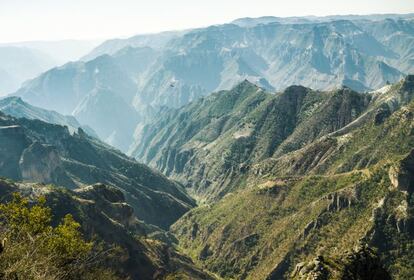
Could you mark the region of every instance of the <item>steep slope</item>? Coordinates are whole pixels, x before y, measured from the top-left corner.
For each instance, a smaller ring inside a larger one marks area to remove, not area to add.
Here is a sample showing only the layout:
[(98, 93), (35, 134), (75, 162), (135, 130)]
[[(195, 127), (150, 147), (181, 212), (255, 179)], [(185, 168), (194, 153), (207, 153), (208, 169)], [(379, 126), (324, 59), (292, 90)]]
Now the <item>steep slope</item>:
[[(230, 88), (246, 78), (270, 90), (281, 90), (293, 84), (298, 84), (317, 89), (325, 90), (344, 85), (359, 91), (378, 88), (385, 85), (387, 81), (396, 82), (407, 72), (412, 71), (411, 64), (402, 57), (404, 51), (397, 46), (378, 41), (371, 33), (373, 28), (363, 29), (363, 25), (349, 20), (334, 20), (325, 22), (297, 23), (274, 23), (262, 24), (246, 27), (230, 24), (193, 30), (171, 41), (156, 64), (150, 70), (144, 84), (139, 86), (135, 103), (140, 104), (162, 105), (179, 107), (201, 95), (205, 95), (210, 92)], [(411, 34), (401, 33), (402, 40), (410, 40)], [(405, 25), (412, 26), (412, 22), (404, 19)], [(400, 34), (397, 30), (403, 26), (395, 28), (392, 34)], [(401, 68), (402, 62), (409, 67)], [(381, 23), (368, 23), (375, 26)]]
[(412, 66), (413, 58), (414, 30), (413, 26), (414, 20), (412, 18), (407, 20), (397, 19), (387, 19), (383, 21), (375, 22), (368, 22), (364, 21), (356, 23), (358, 26), (370, 34), (387, 49), (392, 52), (392, 56), (385, 59), (384, 61), (390, 65), (397, 68), (401, 71), (408, 73), (413, 72)]
[(19, 97), (7, 97), (0, 100), (0, 111), (6, 114), (14, 117), (19, 118), (35, 119), (50, 123), (57, 124), (68, 127), (70, 132), (74, 132), (80, 127), (84, 130), (91, 136), (98, 137), (91, 127), (83, 126), (72, 116), (65, 116), (58, 113), (54, 111), (50, 111), (37, 107), (31, 105), (25, 102)]
[[(240, 120), (246, 118), (255, 107), (271, 98), (271, 95), (264, 92), (249, 82), (245, 81), (233, 90), (226, 92), (221, 92), (199, 100), (179, 110), (173, 110), (169, 113), (160, 116), (157, 121), (144, 127), (142, 132), (141, 139), (132, 155), (157, 168), (167, 175), (178, 179), (182, 173), (182, 182), (186, 185), (191, 185), (191, 181), (198, 182), (194, 186), (202, 192), (213, 180), (208, 174), (216, 177), (217, 182), (219, 177), (229, 175), (219, 171), (228, 170), (231, 165), (231, 146), (250, 149), (248, 145), (238, 145), (245, 137), (234, 136), (237, 127), (248, 137), (253, 130), (248, 124), (244, 127)], [(246, 154), (241, 151), (238, 156), (242, 156)], [(220, 139), (225, 142), (220, 146)], [(222, 147), (227, 145), (227, 151)], [(209, 148), (215, 150), (210, 153)], [(202, 158), (203, 163), (199, 162)], [(192, 174), (196, 177), (191, 178)], [(213, 145), (208, 146), (211, 142)]]
[(85, 134), (81, 128), (71, 136), (67, 127), (45, 123), (37, 120), (16, 119), (0, 113), (0, 175), (17, 180), (54, 184), (72, 188), (85, 184), (103, 183), (118, 187), (124, 192), (126, 199), (134, 209), (138, 218), (148, 223), (153, 224), (166, 228), (184, 213), (194, 206), (193, 200), (187, 196), (180, 186), (116, 150)]
[[(101, 139), (123, 150), (127, 149), (132, 138), (133, 131), (139, 119), (139, 115), (131, 105), (136, 89), (136, 83), (130, 75), (123, 70), (122, 65), (118, 63), (117, 59), (109, 56), (102, 56), (86, 63), (81, 62), (69, 63), (57, 68), (51, 69), (28, 83), (14, 94), (31, 104), (67, 115), (72, 114), (82, 123), (92, 127)], [(118, 115), (121, 111), (125, 115)], [(113, 122), (108, 122), (109, 118)]]
[[(281, 20), (249, 25), (225, 24), (190, 30), (138, 36), (123, 40), (108, 41), (99, 47), (83, 62), (72, 63), (49, 71), (27, 83), (15, 94), (32, 104), (64, 114), (73, 114), (80, 122), (93, 126), (101, 139), (125, 152), (129, 150), (134, 138), (134, 130), (143, 120), (164, 107), (178, 108), (212, 92), (230, 89), (246, 79), (269, 91), (280, 91), (289, 86), (297, 84), (320, 90), (331, 90), (342, 86), (346, 86), (360, 92), (376, 89), (399, 80), (405, 75), (413, 71), (412, 46), (414, 22), (407, 16), (386, 18), (376, 17), (334, 17), (323, 19), (311, 19)], [(111, 119), (108, 102), (116, 113)]]
[(326, 92), (314, 91), (305, 87), (293, 86), (280, 93), (270, 94), (246, 81), (229, 91), (222, 91), (177, 110), (161, 115), (159, 119), (143, 128), (141, 139), (132, 155), (158, 169), (168, 176), (177, 179), (187, 186), (191, 186), (196, 195), (208, 199), (217, 199), (231, 191), (242, 174), (248, 171), (250, 165), (270, 157), (282, 155), (300, 148), (322, 136), (340, 129), (353, 121), (364, 112), (369, 103), (370, 95), (359, 94), (347, 88)]
[[(135, 279), (164, 279), (169, 275), (180, 273), (192, 279), (212, 279), (200, 270), (186, 257), (178, 253), (171, 247), (161, 242), (148, 237), (151, 232), (158, 229), (144, 224), (135, 218), (133, 208), (125, 202), (124, 194), (118, 189), (100, 184), (88, 186), (83, 186), (73, 191), (48, 185), (21, 183), (14, 183), (7, 180), (0, 180), (0, 195), (3, 203), (10, 199), (16, 191), (32, 201), (43, 195), (46, 199), (46, 206), (51, 208), (53, 217), (52, 225), (62, 219), (66, 214), (70, 214), (80, 223), (83, 234), (86, 239), (104, 243), (100, 245), (105, 251), (94, 257), (101, 260), (102, 264), (116, 272), (124, 279), (128, 277)], [(115, 244), (119, 249), (114, 248)]]
[(186, 214), (171, 228), (178, 237), (182, 249), (207, 268), (223, 277), (239, 279), (361, 279), (375, 274), (377, 279), (409, 279), (413, 273), (412, 252), (414, 236), (413, 188), (414, 106), (412, 99), (414, 91), (414, 77), (409, 77), (381, 92), (372, 93), (372, 100), (363, 114), (347, 125), (306, 145), (302, 149), (271, 159), (259, 162), (243, 174), (237, 183), (242, 188), (227, 195), (217, 203), (199, 207)]
[[(358, 118), (345, 127), (318, 139), (303, 148), (281, 156), (268, 159), (252, 167), (252, 173), (261, 174), (271, 174), (280, 176), (299, 175), (312, 173), (317, 174), (331, 174), (350, 171), (356, 168), (361, 169), (377, 163), (390, 154), (401, 154), (410, 150), (413, 145), (409, 138), (410, 116), (411, 106), (400, 108), (413, 100), (414, 86), (414, 76), (409, 76), (400, 82), (392, 86), (387, 87), (380, 91), (371, 93), (372, 98), (365, 112)], [(388, 120), (391, 114), (394, 118)]]
[[(381, 165), (372, 169), (330, 176), (313, 176), (286, 178), (276, 178), (270, 177), (251, 185), (247, 190), (235, 193), (224, 198), (215, 205), (200, 207), (186, 215), (173, 226), (173, 231), (179, 239), (181, 248), (201, 264), (212, 271), (224, 277), (239, 279), (288, 279), (299, 264), (299, 269), (304, 266), (303, 262), (309, 262), (320, 255), (331, 262), (345, 255), (347, 251), (361, 242), (377, 250), (381, 258), (381, 264), (393, 275), (393, 279), (408, 279), (412, 273), (412, 253), (413, 239), (412, 223), (413, 219), (411, 194), (407, 195), (401, 190), (395, 190), (388, 177), (388, 165)], [(356, 279), (354, 278), (336, 278), (332, 274), (330, 277), (314, 279)]]

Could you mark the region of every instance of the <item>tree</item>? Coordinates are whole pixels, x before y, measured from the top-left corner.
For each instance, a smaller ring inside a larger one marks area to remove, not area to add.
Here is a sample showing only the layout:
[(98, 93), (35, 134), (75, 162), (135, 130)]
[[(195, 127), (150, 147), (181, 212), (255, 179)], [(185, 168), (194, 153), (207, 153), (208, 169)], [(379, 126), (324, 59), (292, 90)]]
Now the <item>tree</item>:
[(102, 252), (96, 250), (94, 244), (84, 240), (80, 231), (80, 224), (68, 213), (56, 227), (51, 227), (52, 213), (50, 208), (46, 206), (46, 199), (42, 196), (32, 203), (18, 193), (14, 193), (11, 201), (0, 205), (0, 237), (7, 241), (0, 255), (0, 279), (46, 279), (118, 279), (115, 275), (106, 269), (99, 267), (99, 262)]

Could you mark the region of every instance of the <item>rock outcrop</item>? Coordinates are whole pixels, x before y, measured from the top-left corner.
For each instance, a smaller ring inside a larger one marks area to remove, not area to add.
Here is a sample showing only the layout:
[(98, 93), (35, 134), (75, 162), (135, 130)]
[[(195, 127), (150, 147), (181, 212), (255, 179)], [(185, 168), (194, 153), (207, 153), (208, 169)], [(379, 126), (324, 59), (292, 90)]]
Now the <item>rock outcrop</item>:
[(32, 181), (44, 183), (52, 183), (56, 181), (56, 177), (55, 174), (58, 168), (61, 168), (61, 161), (59, 156), (56, 150), (53, 146), (47, 145), (43, 145), (36, 141), (23, 151), (19, 163), (22, 179)]
[(391, 280), (391, 276), (384, 268), (379, 258), (372, 249), (365, 245), (360, 245), (355, 247), (352, 251), (344, 253), (345, 256), (331, 257), (327, 260), (324, 256), (319, 256), (309, 262), (302, 262), (297, 264), (291, 275), (291, 279), (302, 280)]
[(101, 184), (97, 184), (89, 186), (83, 186), (75, 190), (66, 190), (56, 186), (28, 183), (15, 183), (0, 179), (0, 196), (3, 203), (9, 200), (15, 192), (21, 193), (30, 202), (37, 199), (40, 195), (46, 198), (46, 206), (51, 209), (53, 216), (52, 224), (56, 224), (67, 214), (71, 214), (76, 221), (80, 223), (84, 239), (95, 241), (103, 251), (100, 256), (105, 260), (104, 265), (110, 267), (125, 279), (151, 279), (159, 280), (168, 279), (167, 275), (179, 273), (186, 279), (205, 280), (212, 280), (213, 278), (199, 268), (187, 257), (181, 254), (169, 245), (149, 237), (151, 233), (163, 233), (161, 229), (144, 223), (136, 218), (133, 208), (126, 201), (123, 194), (119, 189)]
[(389, 172), (389, 177), (393, 188), (401, 191), (405, 191), (411, 194), (414, 192), (414, 150), (412, 150), (407, 157), (400, 161), (397, 165), (390, 167)]
[[(83, 185), (92, 185), (98, 183), (117, 187), (122, 193), (128, 203), (133, 207), (135, 215), (140, 219), (146, 222), (166, 229), (181, 216), (195, 205), (194, 200), (189, 197), (181, 186), (146, 166), (137, 162), (111, 147), (88, 135), (80, 127), (76, 133), (71, 134), (67, 127), (42, 122), (38, 120), (18, 119), (0, 113), (0, 176), (18, 180), (63, 186), (72, 190)], [(125, 207), (123, 211), (127, 213), (131, 210)], [(118, 205), (119, 209), (124, 206)]]

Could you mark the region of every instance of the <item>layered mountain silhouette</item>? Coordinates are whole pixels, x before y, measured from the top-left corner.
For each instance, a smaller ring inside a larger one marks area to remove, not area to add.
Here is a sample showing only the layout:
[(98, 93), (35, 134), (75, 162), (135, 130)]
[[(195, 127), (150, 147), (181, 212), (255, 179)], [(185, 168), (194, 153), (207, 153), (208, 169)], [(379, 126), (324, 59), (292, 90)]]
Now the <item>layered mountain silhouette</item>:
[(0, 59), (1, 63), (0, 70), (0, 97), (13, 92), (20, 88), (23, 82), (29, 79), (35, 78), (38, 75), (56, 65), (55, 59), (45, 53), (35, 49), (25, 47), (5, 46), (0, 45)]
[[(214, 91), (230, 89), (245, 79), (270, 91), (279, 91), (291, 85), (298, 84), (318, 90), (330, 90), (344, 85), (360, 92), (369, 91), (397, 81), (413, 70), (413, 21), (410, 15), (384, 17), (357, 17), (300, 18), (293, 20), (279, 20), (272, 18), (261, 18), (254, 20), (241, 19), (233, 23), (179, 32), (171, 32), (141, 36), (105, 42), (84, 58), (84, 62), (71, 63), (51, 70), (28, 82), (15, 93), (33, 105), (54, 110), (64, 114), (72, 114), (83, 124), (93, 127), (101, 139), (125, 151), (130, 150), (134, 135), (133, 131), (142, 120), (157, 113), (163, 106), (177, 108)], [(253, 22), (244, 25), (245, 21)], [(111, 103), (111, 109), (106, 105)]]
[(65, 115), (71, 114), (77, 118), (81, 123), (93, 127), (100, 138), (117, 147), (123, 149), (127, 148), (140, 115), (132, 106), (132, 102), (135, 92), (135, 84), (131, 77), (118, 65), (116, 58), (105, 55), (89, 62), (74, 62), (51, 70), (28, 83), (32, 85), (21, 89), (16, 93), (31, 104), (47, 109), (54, 110)]

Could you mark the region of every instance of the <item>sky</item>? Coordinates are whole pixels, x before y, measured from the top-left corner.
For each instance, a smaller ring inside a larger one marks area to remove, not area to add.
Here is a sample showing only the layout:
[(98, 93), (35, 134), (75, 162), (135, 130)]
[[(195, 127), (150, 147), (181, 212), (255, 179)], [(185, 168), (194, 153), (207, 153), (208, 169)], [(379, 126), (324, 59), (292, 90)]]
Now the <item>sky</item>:
[(0, 0), (0, 43), (26, 41), (74, 39), (105, 39), (119, 37), (128, 37), (136, 34), (151, 33), (168, 30), (175, 30), (206, 26), (228, 22), (241, 17), (278, 16), (285, 17), (289, 16), (355, 14), (390, 13), (414, 13), (414, 0), (268, 0), (144, 0), (4, 0)]

